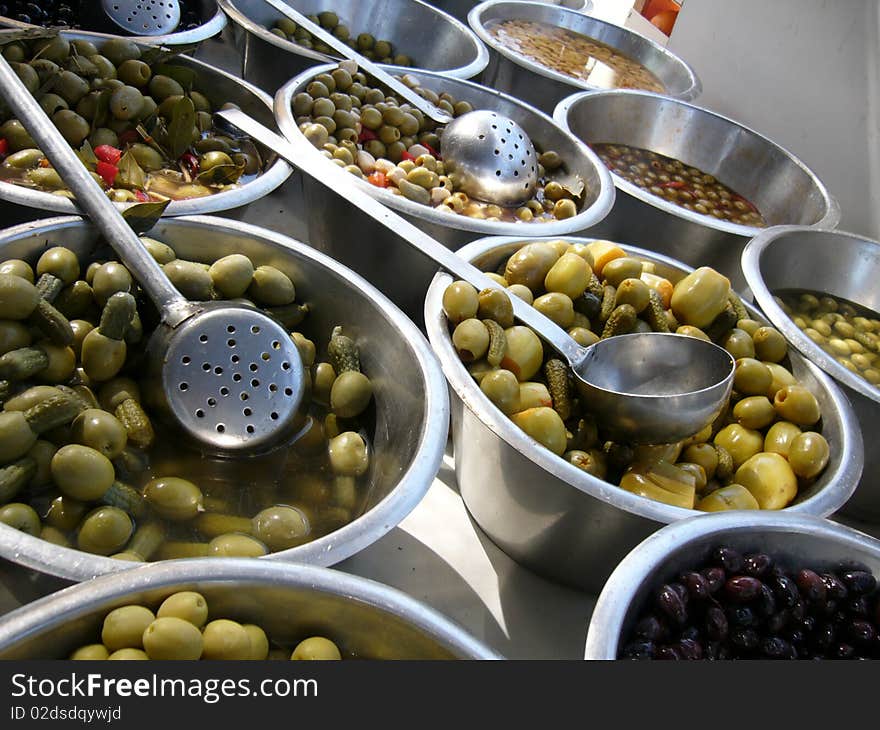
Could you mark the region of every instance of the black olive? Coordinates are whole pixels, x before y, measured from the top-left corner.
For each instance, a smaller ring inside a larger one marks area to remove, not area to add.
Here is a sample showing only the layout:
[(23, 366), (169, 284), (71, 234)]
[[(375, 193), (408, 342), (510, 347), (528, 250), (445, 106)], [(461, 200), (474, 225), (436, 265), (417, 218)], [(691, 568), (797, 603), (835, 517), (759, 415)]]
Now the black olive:
[(830, 657), (838, 659), (852, 659), (855, 655), (855, 648), (849, 644), (841, 642), (833, 646), (830, 653)]
[(687, 660), (698, 660), (703, 658), (703, 648), (701, 643), (693, 639), (681, 639), (677, 647), (678, 652), (681, 658)]
[(759, 594), (763, 584), (758, 579), (748, 576), (739, 575), (728, 579), (725, 583), (724, 588), (724, 594), (731, 600), (740, 603), (746, 603), (756, 598)]
[(803, 600), (799, 600), (789, 608), (790, 610), (792, 618), (797, 621), (802, 621), (806, 614), (806, 606)]
[(835, 627), (829, 623), (823, 623), (817, 625), (815, 630), (812, 634), (811, 639), (812, 644), (817, 648), (823, 651), (828, 650), (834, 642), (837, 635)]
[(790, 619), (790, 612), (784, 609), (783, 609), (767, 617), (766, 623), (768, 631), (775, 634), (781, 632), (783, 628), (787, 625)]
[(849, 624), (847, 628), (847, 635), (852, 641), (859, 644), (872, 642), (876, 635), (875, 627), (868, 621), (861, 619), (853, 619)]
[(742, 651), (749, 652), (754, 650), (758, 647), (760, 640), (758, 634), (754, 629), (748, 628), (736, 628), (731, 631), (729, 637), (731, 645), (736, 648)]
[(702, 575), (706, 581), (708, 590), (710, 595), (714, 595), (724, 584), (726, 577), (724, 569), (719, 567), (711, 567), (702, 571)]
[(681, 658), (676, 648), (671, 646), (660, 646), (655, 649), (654, 658), (658, 660), (680, 660)]
[(651, 641), (656, 641), (661, 640), (668, 635), (668, 629), (656, 616), (650, 615), (641, 619), (636, 626), (634, 633), (639, 637)]
[(784, 606), (788, 608), (792, 607), (799, 599), (799, 592), (796, 583), (789, 577), (785, 575), (778, 575), (771, 579), (771, 585), (778, 601)]
[(795, 658), (795, 653), (790, 643), (779, 637), (767, 637), (761, 642), (760, 649), (763, 655), (771, 659), (791, 659)]
[(848, 599), (843, 605), (844, 610), (853, 615), (861, 617), (867, 617), (869, 613), (869, 606), (867, 598), (864, 596), (859, 596)]
[(720, 547), (712, 552), (712, 562), (725, 570), (729, 573), (739, 573), (743, 567), (743, 558), (740, 553), (730, 548), (724, 547)]
[(773, 564), (772, 558), (764, 553), (755, 553), (746, 556), (744, 559), (743, 572), (747, 575), (758, 578), (763, 577), (769, 571)]
[(681, 626), (686, 622), (687, 614), (685, 604), (677, 591), (672, 586), (667, 584), (662, 587), (658, 593), (656, 601), (657, 606), (663, 615), (667, 617), (676, 625)]
[(796, 583), (801, 593), (809, 602), (816, 603), (824, 602), (827, 597), (827, 591), (824, 583), (819, 575), (813, 571), (808, 569), (801, 569), (796, 576)]
[(716, 606), (712, 606), (707, 609), (705, 619), (705, 631), (709, 638), (713, 640), (722, 641), (727, 637), (729, 623), (726, 615), (720, 607)]
[(670, 583), (669, 585), (679, 596), (684, 604), (687, 605), (689, 598), (689, 593), (687, 588), (681, 583)]
[(827, 573), (820, 575), (828, 593), (829, 597), (839, 601), (847, 598), (848, 594), (847, 588), (839, 578), (832, 574)]
[(772, 589), (767, 585), (762, 583), (760, 589), (756, 602), (756, 609), (759, 614), (766, 617), (771, 616), (777, 611), (777, 604)]
[(680, 640), (685, 640), (698, 641), (700, 638), (700, 630), (695, 626), (688, 626), (681, 632), (680, 636)]
[(838, 574), (844, 584), (851, 592), (859, 595), (868, 594), (874, 591), (877, 585), (876, 579), (870, 572), (859, 570), (849, 570)]
[(641, 660), (654, 658), (655, 652), (655, 647), (652, 641), (636, 641), (625, 646), (621, 654), (621, 658), (626, 659), (636, 659)]
[(728, 609), (727, 615), (730, 624), (739, 627), (751, 627), (755, 626), (760, 622), (754, 610), (747, 606), (735, 606)]
[(704, 600), (709, 597), (709, 588), (708, 583), (704, 577), (699, 573), (694, 571), (690, 571), (682, 574), (679, 579), (683, 585), (687, 588), (690, 597), (699, 600)]

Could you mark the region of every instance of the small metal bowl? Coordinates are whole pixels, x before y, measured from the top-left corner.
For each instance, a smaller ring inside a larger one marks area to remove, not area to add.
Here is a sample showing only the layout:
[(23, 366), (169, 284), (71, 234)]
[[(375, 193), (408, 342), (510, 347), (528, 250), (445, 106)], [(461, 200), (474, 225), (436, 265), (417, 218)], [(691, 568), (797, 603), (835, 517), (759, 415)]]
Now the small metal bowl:
[[(794, 226), (779, 226), (760, 233), (746, 247), (742, 256), (742, 266), (746, 280), (760, 309), (802, 355), (830, 375), (843, 389), (853, 406), (867, 443), (872, 443), (870, 434), (876, 432), (880, 408), (880, 390), (846, 368), (803, 333), (775, 301), (774, 294), (783, 289), (799, 289), (820, 291), (861, 305), (880, 313), (880, 291), (876, 285), (880, 272), (880, 242), (849, 233)], [(880, 453), (867, 448), (865, 467), (860, 485), (843, 510), (848, 515), (874, 523), (880, 522), (880, 493), (875, 486), (880, 473)]]
[[(452, 344), (441, 298), (452, 277), (442, 272), (436, 275), (424, 304), (428, 336), (456, 397), (452, 403), (452, 429), (456, 473), (461, 495), (471, 515), (492, 540), (513, 559), (540, 574), (595, 594), (616, 565), (636, 544), (663, 525), (703, 513), (668, 505), (629, 493), (618, 486), (593, 477), (543, 447), (521, 430), (487, 398), (460, 360)], [(862, 470), (863, 448), (859, 427), (848, 401), (830, 378), (793, 351), (790, 355), (793, 374), (817, 396), (822, 410), (822, 432), (832, 446), (831, 460), (819, 479), (802, 491), (785, 512), (828, 516), (840, 508), (853, 493)], [(507, 237), (480, 239), (460, 250), (458, 254), (483, 270), (495, 271), (500, 262), (524, 245), (522, 238)], [(658, 274), (676, 281), (693, 270), (680, 262), (639, 248), (624, 246), (632, 255), (655, 263)], [(746, 305), (753, 317), (761, 319), (756, 310)], [(591, 239), (564, 238), (571, 242), (586, 242)]]
[[(474, 239), (475, 235), (563, 235), (595, 225), (610, 211), (614, 201), (614, 188), (608, 169), (589, 148), (557, 125), (550, 117), (511, 97), (474, 83), (426, 71), (410, 73), (438, 93), (447, 92), (457, 99), (470, 102), (475, 109), (491, 109), (517, 122), (542, 149), (557, 151), (565, 161), (569, 172), (580, 175), (588, 191), (580, 213), (572, 218), (544, 223), (522, 223), (482, 220), (440, 211), (385, 191), (363, 180), (353, 179), (359, 187), (454, 251)], [(344, 198), (308, 176), (302, 176), (310, 243), (367, 278), (418, 323), (422, 317), (425, 292), (437, 268), (392, 231), (369, 218)], [(333, 68), (329, 65), (311, 69), (289, 81), (276, 94), (275, 109), (278, 126), (289, 139), (305, 139), (296, 123), (291, 107), (293, 97), (305, 89), (314, 77)], [(309, 146), (308, 153), (319, 156), (321, 152)], [(332, 162), (321, 157), (328, 167)]]
[[(169, 244), (183, 258), (205, 262), (238, 252), (251, 258), (255, 265), (273, 265), (288, 274), (296, 284), (298, 301), (315, 302), (309, 317), (310, 326), (328, 334), (335, 325), (344, 322), (358, 340), (365, 372), (369, 373), (374, 390), (375, 422), (371, 446), (372, 463), (368, 478), (368, 497), (361, 514), (343, 527), (298, 547), (269, 554), (262, 559), (330, 566), (369, 546), (398, 524), (424, 496), (438, 471), (446, 445), (448, 430), (448, 392), (443, 376), (426, 340), (413, 324), (367, 281), (310, 247), (278, 233), (223, 218), (196, 216), (161, 219), (149, 234)], [(55, 545), (0, 523), (0, 557), (38, 571), (74, 581), (85, 580), (104, 573), (125, 570), (138, 565)], [(79, 217), (67, 217), (41, 221), (4, 230), (0, 236), (0, 260), (19, 258), (33, 261), (47, 246), (64, 245), (86, 260), (99, 244), (99, 233)], [(205, 467), (224, 469), (222, 460)]]
[(388, 586), (360, 577), (325, 568), (242, 559), (168, 561), (102, 577), (59, 591), (16, 610), (0, 620), (0, 659), (65, 659), (76, 647), (96, 642), (105, 615), (117, 607), (135, 603), (157, 608), (163, 599), (177, 591), (196, 591), (205, 596), (213, 618), (221, 617), (259, 625), (275, 641), (283, 645), (293, 645), (307, 636), (324, 635), (336, 642), (344, 657), (387, 659), (503, 659), (440, 613)]
[[(227, 24), (226, 16), (214, 0), (199, 0), (201, 22), (198, 27), (188, 30), (161, 35), (143, 36), (122, 36), (138, 42), (161, 45), (177, 50), (184, 51), (186, 47), (194, 45), (213, 37), (220, 33)], [(27, 29), (40, 28), (40, 26), (21, 22), (9, 17), (0, 16), (0, 27)], [(90, 31), (75, 31), (94, 41), (114, 37), (115, 34)], [(85, 0), (99, 5), (100, 0)]]
[(862, 563), (875, 574), (880, 573), (880, 542), (852, 529), (813, 516), (783, 512), (729, 512), (695, 517), (665, 527), (646, 539), (629, 553), (616, 568), (602, 590), (592, 614), (585, 646), (585, 660), (612, 660), (617, 658), (622, 638), (627, 637), (643, 611), (652, 593), (681, 572), (704, 564), (715, 547), (724, 545), (743, 552), (759, 551), (770, 555), (784, 567), (792, 568), (809, 566), (815, 570), (833, 569), (842, 564), (855, 562)]
[[(399, 52), (409, 55), (419, 68), (440, 72), (449, 77), (466, 79), (478, 76), (489, 62), (489, 51), (467, 26), (439, 9), (419, 0), (336, 0), (331, 7), (351, 30), (353, 34), (370, 33), (377, 39), (389, 40)], [(260, 0), (218, 0), (220, 5), (243, 34), (243, 78), (272, 93), (293, 76), (309, 68), (333, 60), (331, 56), (308, 49), (270, 33), (269, 29), (282, 15), (273, 8)], [(331, 8), (322, 0), (287, 0), (290, 4), (303, 14), (317, 14)]]
[(506, 47), (491, 35), (489, 30), (495, 23), (514, 19), (541, 22), (572, 31), (609, 46), (642, 65), (655, 75), (665, 87), (667, 96), (687, 100), (697, 98), (702, 87), (696, 74), (688, 64), (664, 47), (635, 32), (566, 7), (546, 3), (499, 0), (489, 0), (473, 7), (468, 16), (470, 26), (491, 50), (489, 62), (481, 79), (487, 85), (523, 100), (550, 114), (560, 100), (578, 90), (593, 90), (597, 87), (550, 69)]
[[(231, 102), (237, 104), (247, 113), (268, 126), (276, 127), (272, 112), (272, 100), (265, 92), (215, 67), (185, 55), (180, 55), (173, 63), (198, 72), (197, 88), (216, 104)], [(294, 169), (278, 157), (256, 178), (231, 190), (200, 198), (172, 201), (165, 210), (165, 216), (193, 215), (217, 212), (245, 206), (275, 190), (287, 180)], [(9, 183), (0, 182), (0, 213), (6, 225), (59, 214), (75, 215), (79, 212), (74, 201), (66, 197)], [(112, 36), (75, 32), (63, 32), (65, 38), (93, 41), (98, 45)], [(119, 203), (118, 208), (124, 209), (136, 203)], [(149, 44), (138, 44), (145, 47)]]
[[(553, 114), (558, 123), (586, 143), (617, 143), (647, 149), (676, 159), (710, 173), (755, 204), (770, 225), (793, 224), (834, 229), (840, 218), (839, 206), (816, 175), (804, 163), (776, 143), (740, 123), (703, 108), (649, 92), (618, 90), (575, 94), (560, 102)], [(588, 234), (594, 236), (644, 245), (694, 266), (709, 265), (729, 277), (735, 289), (740, 290), (746, 285), (740, 266), (740, 254), (750, 239), (765, 229), (722, 221), (687, 210), (639, 188), (617, 175), (611, 174), (618, 192), (613, 211)]]

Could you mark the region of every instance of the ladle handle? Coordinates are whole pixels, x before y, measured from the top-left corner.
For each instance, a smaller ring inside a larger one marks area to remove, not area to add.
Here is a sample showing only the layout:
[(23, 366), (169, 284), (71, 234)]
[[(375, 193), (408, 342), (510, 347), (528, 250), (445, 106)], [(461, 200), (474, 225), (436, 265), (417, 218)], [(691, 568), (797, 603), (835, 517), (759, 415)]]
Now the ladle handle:
[[(439, 242), (360, 189), (351, 174), (334, 165), (326, 165), (323, 159), (314, 154), (314, 149), (306, 139), (289, 141), (281, 137), (239, 110), (233, 109), (217, 112), (219, 116), (274, 151), (290, 163), (351, 202), (372, 218), (406, 240), (424, 255), (458, 278), (467, 281), (479, 290), (490, 288), (503, 289), (499, 284)], [(515, 295), (509, 295), (515, 318), (533, 329), (574, 366), (581, 361), (585, 352), (566, 332), (534, 308)]]
[(189, 303), (170, 282), (161, 267), (149, 253), (113, 203), (102, 189), (6, 60), (0, 54), (0, 91), (6, 103), (34, 139), (76, 197), (76, 202), (86, 213), (101, 232), (159, 309), (164, 319), (173, 325), (176, 313), (187, 308)]
[(416, 93), (411, 89), (365, 57), (281, 0), (262, 0), (303, 27), (345, 59), (355, 61), (361, 69), (375, 78), (435, 122), (442, 124), (447, 124), (452, 121), (453, 117)]

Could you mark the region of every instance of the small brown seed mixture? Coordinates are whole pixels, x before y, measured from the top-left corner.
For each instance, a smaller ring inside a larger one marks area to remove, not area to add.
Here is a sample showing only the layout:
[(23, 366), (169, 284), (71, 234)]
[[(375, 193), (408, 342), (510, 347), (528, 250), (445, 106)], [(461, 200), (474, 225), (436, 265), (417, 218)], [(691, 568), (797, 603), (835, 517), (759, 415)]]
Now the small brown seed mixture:
[(572, 31), (541, 22), (513, 19), (498, 23), (488, 28), (491, 35), (504, 46), (552, 70), (600, 88), (635, 88), (664, 94), (666, 89), (660, 80), (644, 66), (607, 45)]

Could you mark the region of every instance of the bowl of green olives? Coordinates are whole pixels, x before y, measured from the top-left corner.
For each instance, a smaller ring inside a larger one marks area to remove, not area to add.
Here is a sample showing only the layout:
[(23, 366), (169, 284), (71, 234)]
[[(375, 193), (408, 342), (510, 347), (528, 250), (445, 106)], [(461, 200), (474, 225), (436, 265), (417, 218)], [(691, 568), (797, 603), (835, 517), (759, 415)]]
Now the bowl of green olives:
[(723, 346), (737, 359), (733, 393), (727, 407), (711, 426), (678, 443), (648, 446), (616, 443), (603, 433), (602, 413), (592, 413), (572, 387), (569, 371), (529, 328), (513, 323), (504, 290), (470, 290), (443, 272), (436, 275), (424, 304), (428, 337), (455, 393), (452, 417), (456, 473), (463, 500), (474, 519), (499, 547), (530, 569), (573, 586), (596, 592), (621, 558), (642, 539), (665, 524), (707, 511), (772, 510), (828, 516), (840, 508), (852, 494), (861, 473), (864, 446), (851, 406), (832, 380), (796, 352), (789, 352), (781, 334), (731, 291), (729, 280), (706, 266), (696, 269), (656, 253), (606, 240), (483, 238), (461, 249), (460, 254), (490, 275), (512, 296), (522, 297), (561, 326), (583, 347), (600, 339), (636, 331), (663, 331), (709, 339)]
[[(63, 27), (87, 33), (95, 38), (117, 35), (113, 26), (105, 23), (94, 13), (84, 12), (91, 0), (62, 0), (49, 3), (32, 3), (12, 2), (3, 4), (9, 14), (0, 16), (0, 27), (27, 29)], [(180, 2), (181, 10), (181, 21), (172, 33), (139, 37), (135, 36), (125, 36), (138, 41), (167, 47), (192, 45), (216, 36), (226, 27), (227, 19), (215, 0), (185, 0)]]
[[(95, 37), (80, 33), (45, 31), (45, 37), (7, 43), (2, 47), (3, 54), (112, 200), (125, 207), (141, 202), (170, 201), (164, 215), (198, 214), (243, 207), (277, 189), (290, 175), (293, 169), (267, 149), (244, 136), (233, 138), (214, 124), (213, 113), (225, 105), (236, 105), (265, 124), (272, 125), (271, 100), (263, 91), (222, 71), (190, 57), (120, 37)], [(77, 209), (71, 193), (30, 136), (22, 122), (6, 112), (0, 115), (0, 195), (10, 222), (58, 213), (75, 213)]]
[[(454, 251), (473, 239), (475, 235), (515, 235), (528, 229), (544, 235), (563, 235), (592, 226), (609, 213), (614, 202), (614, 189), (609, 172), (588, 148), (553, 122), (549, 117), (516, 99), (475, 83), (425, 71), (412, 71), (402, 74), (402, 81), (454, 116), (485, 108), (513, 120), (528, 133), (538, 155), (538, 186), (533, 196), (518, 206), (503, 207), (468, 197), (445, 172), (440, 128), (417, 111), (388, 93), (346, 61), (336, 66), (324, 66), (308, 70), (286, 83), (276, 94), (276, 115), (280, 129), (289, 139), (310, 141), (309, 153), (327, 158), (323, 164), (340, 166), (353, 175), (355, 184)], [(305, 205), (316, 214), (308, 218), (310, 242), (371, 280), (414, 320), (421, 321), (425, 292), (437, 267), (386, 227), (375, 222), (340, 195), (314, 179), (303, 178)], [(342, 243), (353, 238), (359, 241), (357, 247)]]
[(710, 265), (729, 278), (738, 292), (746, 287), (740, 264), (741, 253), (750, 239), (769, 226), (792, 224), (826, 229), (836, 227), (840, 219), (839, 206), (822, 181), (808, 165), (774, 141), (739, 122), (692, 103), (649, 92), (629, 89), (578, 92), (560, 101), (552, 115), (559, 124), (595, 150), (611, 172), (617, 195), (614, 210), (587, 234), (615, 240), (649, 244), (651, 248), (693, 266)]
[[(308, 412), (292, 442), (258, 457), (232, 459), (185, 447), (143, 377), (143, 349), (157, 323), (156, 311), (92, 226), (73, 216), (6, 229), (0, 239), (0, 483), (0, 555), (21, 565), (69, 580), (81, 580), (151, 561), (195, 557), (253, 557), (327, 565), (349, 557), (393, 528), (422, 499), (439, 467), (447, 440), (448, 400), (446, 383), (424, 337), (408, 319), (366, 281), (310, 247), (273, 232), (226, 219), (201, 216), (161, 218), (144, 242), (176, 287), (190, 300), (243, 299), (259, 307), (291, 333), (309, 379)], [(212, 371), (217, 384), (193, 405), (192, 417), (224, 423), (212, 413), (239, 401), (244, 418), (253, 418), (250, 396), (286, 399), (266, 362), (239, 347), (233, 325), (221, 349), (230, 360), (205, 362), (196, 354), (182, 358), (181, 367)]]
[[(874, 432), (880, 397), (880, 378), (874, 364), (880, 356), (880, 342), (875, 331), (879, 328), (880, 299), (873, 284), (875, 272), (880, 272), (880, 242), (856, 234), (794, 226), (779, 226), (760, 233), (747, 245), (741, 259), (746, 280), (758, 306), (769, 320), (784, 333), (788, 342), (807, 359), (819, 367), (840, 385), (853, 405), (867, 443)], [(867, 448), (864, 473), (859, 487), (844, 509), (845, 514), (874, 523), (880, 522), (880, 498), (875, 494), (874, 481), (880, 470), (880, 457)]]
[[(421, 0), (384, 0), (380, 3), (372, 0), (298, 0), (290, 3), (313, 21), (378, 63), (432, 70), (452, 77), (465, 79), (477, 77), (489, 62), (488, 51), (469, 27), (441, 10)], [(245, 48), (243, 77), (272, 93), (295, 75), (309, 68), (333, 60), (334, 54), (288, 18), (261, 0), (218, 0), (244, 39)]]
[(443, 615), (399, 591), (371, 580), (323, 567), (232, 558), (222, 561), (201, 560), (171, 561), (113, 575), (103, 576), (62, 590), (24, 606), (0, 619), (0, 659), (211, 659), (315, 660), (320, 659), (458, 659), (487, 660), (503, 658)]

